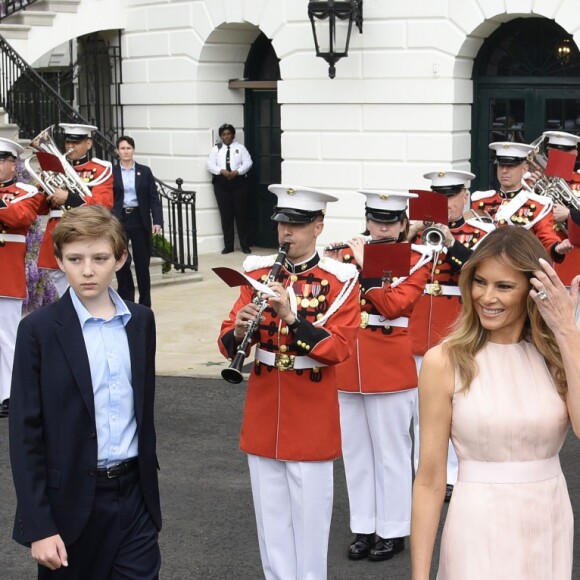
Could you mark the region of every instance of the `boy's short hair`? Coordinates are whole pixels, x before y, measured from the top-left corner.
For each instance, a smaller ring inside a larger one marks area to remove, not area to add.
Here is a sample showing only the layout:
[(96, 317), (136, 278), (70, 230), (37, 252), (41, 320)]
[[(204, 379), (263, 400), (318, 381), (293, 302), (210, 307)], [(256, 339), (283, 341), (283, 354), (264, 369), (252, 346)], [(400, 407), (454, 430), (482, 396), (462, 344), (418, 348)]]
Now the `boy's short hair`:
[(74, 242), (80, 239), (105, 239), (110, 242), (115, 259), (119, 261), (127, 247), (127, 242), (123, 226), (117, 218), (105, 207), (98, 205), (84, 205), (64, 212), (61, 218), (52, 233), (54, 253), (58, 259), (62, 260), (62, 249), (65, 244)]
[(129, 136), (125, 135), (121, 135), (123, 136), (118, 137), (116, 141), (116, 148), (118, 149), (121, 142), (125, 141), (126, 142), (134, 149), (135, 149), (135, 142), (133, 138)]

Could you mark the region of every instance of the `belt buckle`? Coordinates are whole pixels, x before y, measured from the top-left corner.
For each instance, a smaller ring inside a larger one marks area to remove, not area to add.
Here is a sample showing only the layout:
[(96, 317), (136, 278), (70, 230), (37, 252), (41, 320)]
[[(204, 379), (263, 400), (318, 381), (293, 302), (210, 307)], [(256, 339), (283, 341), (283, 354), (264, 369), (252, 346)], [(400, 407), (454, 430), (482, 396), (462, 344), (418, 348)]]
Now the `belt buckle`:
[(295, 355), (282, 354), (280, 353), (275, 355), (275, 362), (274, 366), (280, 371), (293, 370), (294, 366)]
[(429, 285), (428, 294), (432, 295), (433, 296), (438, 296), (442, 295), (443, 291), (443, 289), (439, 283), (440, 282), (435, 282)]
[(366, 311), (361, 311), (361, 317), (360, 328), (364, 328), (363, 329), (367, 327), (369, 322), (369, 313)]
[(116, 466), (111, 466), (106, 468), (106, 476), (108, 479), (112, 479), (116, 477), (113, 473), (112, 471), (115, 467)]

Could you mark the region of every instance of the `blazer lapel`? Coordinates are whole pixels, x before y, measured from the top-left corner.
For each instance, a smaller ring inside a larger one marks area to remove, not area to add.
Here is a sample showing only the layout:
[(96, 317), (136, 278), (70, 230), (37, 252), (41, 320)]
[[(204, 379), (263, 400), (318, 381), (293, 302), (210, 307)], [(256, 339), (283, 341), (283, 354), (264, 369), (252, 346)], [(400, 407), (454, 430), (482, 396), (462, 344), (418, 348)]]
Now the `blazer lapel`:
[(132, 385), (134, 397), (136, 419), (139, 426), (143, 416), (144, 394), (146, 343), (145, 330), (139, 319), (138, 314), (131, 308), (132, 316), (126, 326), (126, 330), (129, 347), (131, 364)]
[(71, 292), (67, 291), (60, 300), (56, 320), (57, 328), (56, 333), (72, 373), (76, 381), (83, 399), (91, 417), (95, 419), (94, 398), (90, 366), (80, 323), (70, 297)]

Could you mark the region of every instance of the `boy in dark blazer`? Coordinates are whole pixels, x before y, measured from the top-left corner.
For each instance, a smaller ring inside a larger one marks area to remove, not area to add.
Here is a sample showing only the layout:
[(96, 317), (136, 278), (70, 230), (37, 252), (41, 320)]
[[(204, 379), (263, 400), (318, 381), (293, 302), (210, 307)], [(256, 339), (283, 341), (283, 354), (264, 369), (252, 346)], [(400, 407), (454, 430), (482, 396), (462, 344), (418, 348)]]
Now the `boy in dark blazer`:
[(150, 167), (134, 162), (135, 143), (132, 137), (123, 135), (117, 139), (116, 144), (120, 163), (113, 166), (113, 183), (114, 201), (113, 212), (123, 225), (127, 238), (131, 243), (131, 255), (122, 268), (117, 272), (118, 292), (123, 300), (135, 301), (135, 288), (131, 268), (131, 257), (134, 262), (139, 294), (139, 303), (151, 307), (151, 288), (149, 267), (152, 248), (152, 235), (160, 233), (163, 225), (162, 205), (154, 178)]
[(87, 205), (65, 212), (53, 233), (55, 255), (71, 286), (59, 301), (32, 313), (20, 322), (16, 343), (9, 428), (12, 471), (18, 503), (13, 536), (16, 541), (31, 548), (31, 555), (39, 564), (38, 579), (90, 580), (127, 579), (141, 580), (158, 578), (160, 563), (158, 535), (161, 525), (154, 418), (155, 362), (156, 335), (154, 318), (151, 309), (122, 301), (110, 285), (115, 272), (123, 265), (128, 255), (122, 226), (105, 207)]

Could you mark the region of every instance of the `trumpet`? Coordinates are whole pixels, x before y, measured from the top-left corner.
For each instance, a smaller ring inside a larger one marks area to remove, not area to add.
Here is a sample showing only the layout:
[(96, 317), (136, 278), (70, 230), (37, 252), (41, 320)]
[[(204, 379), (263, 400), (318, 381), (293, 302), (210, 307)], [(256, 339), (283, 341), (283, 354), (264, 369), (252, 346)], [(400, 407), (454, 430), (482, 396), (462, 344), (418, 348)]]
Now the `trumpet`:
[[(365, 236), (365, 244), (391, 243), (399, 241), (397, 237), (389, 237), (382, 239), (378, 239), (374, 240), (371, 236)], [(324, 247), (324, 251), (335, 251), (350, 248), (349, 244), (345, 241), (329, 245)]]
[(424, 229), (421, 235), (421, 242), (435, 252), (441, 252), (445, 245), (445, 236), (441, 226), (436, 225), (432, 225)]
[(35, 151), (52, 155), (59, 160), (64, 172), (47, 170), (35, 171), (32, 167), (31, 162), (32, 158), (25, 159), (25, 166), (27, 170), (32, 176), (42, 187), (47, 196), (52, 196), (57, 188), (64, 189), (80, 196), (83, 200), (92, 196), (90, 189), (71, 166), (67, 157), (70, 151), (63, 154), (57, 147), (53, 137), (54, 125), (51, 125), (32, 140), (29, 146)]
[[(221, 371), (222, 378), (231, 383), (238, 384), (244, 379), (241, 370), (244, 361), (247, 355), (246, 350), (250, 343), (253, 334), (257, 330), (263, 313), (266, 309), (268, 305), (268, 298), (257, 293), (252, 302), (260, 308), (256, 316), (248, 325), (243, 338), (236, 351), (235, 356), (229, 366)], [(286, 258), (290, 245), (286, 243), (281, 245), (277, 256), (268, 276), (266, 283), (276, 281), (277, 278)]]

